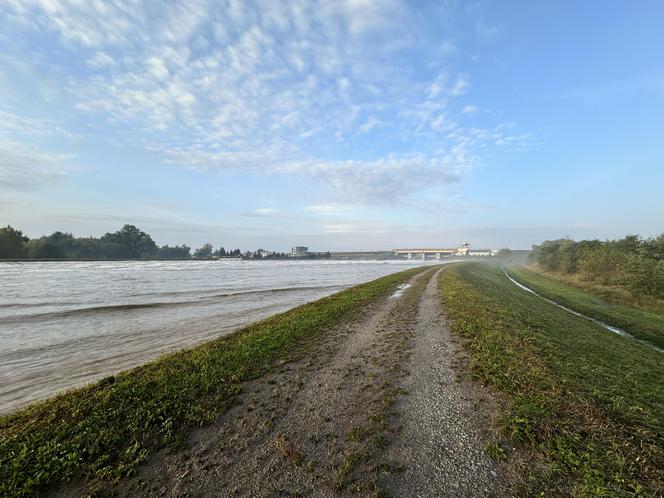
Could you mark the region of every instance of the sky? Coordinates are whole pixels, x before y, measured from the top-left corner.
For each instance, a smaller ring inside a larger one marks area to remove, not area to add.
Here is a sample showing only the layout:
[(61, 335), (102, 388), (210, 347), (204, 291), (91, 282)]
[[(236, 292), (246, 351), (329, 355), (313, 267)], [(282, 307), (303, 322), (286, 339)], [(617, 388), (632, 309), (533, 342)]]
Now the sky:
[(221, 245), (227, 248), (286, 250), (297, 244), (316, 250), (375, 250), (417, 246), (454, 247), (467, 240), (474, 248), (525, 248), (550, 238), (612, 238), (634, 233), (647, 237), (664, 232), (664, 1), (599, 2), (332, 0), (309, 1), (191, 0), (182, 1), (6, 0), (0, 3), (0, 225), (11, 224), (33, 238), (58, 230), (97, 236), (131, 222), (152, 235), (158, 244)]

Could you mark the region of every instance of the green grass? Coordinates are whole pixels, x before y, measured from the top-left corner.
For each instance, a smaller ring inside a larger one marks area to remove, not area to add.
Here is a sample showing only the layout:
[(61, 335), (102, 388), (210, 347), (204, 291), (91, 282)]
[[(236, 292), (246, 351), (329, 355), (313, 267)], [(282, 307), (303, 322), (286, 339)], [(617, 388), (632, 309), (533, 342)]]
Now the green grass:
[(653, 309), (641, 309), (605, 300), (596, 295), (539, 274), (521, 267), (518, 268), (509, 268), (510, 275), (521, 283), (527, 286), (541, 295), (586, 315), (625, 330), (635, 337), (649, 342), (664, 349), (664, 313)]
[(477, 379), (491, 384), (504, 393), (509, 406), (501, 416), (502, 429), (515, 445), (529, 447), (538, 457), (529, 468), (522, 488), (516, 490), (518, 494), (550, 496), (659, 496), (664, 493), (664, 360), (661, 353), (635, 341), (613, 334), (586, 320), (570, 314), (520, 289), (511, 283), (497, 266), (478, 263), (453, 265), (441, 275), (440, 283), (443, 302), (455, 333), (462, 337), (472, 359), (472, 372)]
[(0, 418), (0, 496), (26, 496), (38, 494), (59, 482), (85, 477), (104, 482), (112, 482), (132, 474), (151, 452), (184, 441), (190, 428), (212, 421), (225, 410), (240, 391), (242, 382), (265, 374), (279, 360), (287, 359), (304, 348), (340, 320), (362, 310), (369, 303), (392, 293), (397, 285), (424, 269), (417, 268), (384, 277), (250, 325), (242, 330), (192, 349), (165, 356), (158, 360), (90, 385), (35, 404), (11, 416)]

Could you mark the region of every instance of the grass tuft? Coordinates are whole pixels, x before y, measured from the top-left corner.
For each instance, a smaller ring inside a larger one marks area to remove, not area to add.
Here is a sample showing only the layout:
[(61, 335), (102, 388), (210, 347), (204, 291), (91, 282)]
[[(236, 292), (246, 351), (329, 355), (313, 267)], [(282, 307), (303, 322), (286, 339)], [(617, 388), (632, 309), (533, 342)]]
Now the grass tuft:
[(500, 444), (494, 441), (493, 441), (486, 444), (485, 449), (486, 453), (493, 459), (497, 461), (501, 461), (506, 460), (507, 456), (506, 452)]

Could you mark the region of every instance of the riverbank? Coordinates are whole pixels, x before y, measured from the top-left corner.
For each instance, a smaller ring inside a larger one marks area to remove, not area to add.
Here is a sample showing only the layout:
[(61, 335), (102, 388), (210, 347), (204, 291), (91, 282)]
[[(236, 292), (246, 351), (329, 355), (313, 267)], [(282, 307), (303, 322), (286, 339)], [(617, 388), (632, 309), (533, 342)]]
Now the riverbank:
[(346, 317), (361, 311), (369, 304), (394, 292), (398, 285), (427, 268), (417, 268), (387, 276), (253, 324), (238, 332), (190, 350), (179, 352), (88, 386), (33, 405), (18, 413), (0, 419), (0, 495), (27, 496), (69, 480), (84, 477), (92, 481), (112, 482), (132, 474), (151, 452), (181, 443), (190, 428), (211, 422), (228, 408), (241, 389), (242, 382), (266, 374), (275, 364), (286, 362), (307, 350), (324, 331)]
[[(443, 304), (452, 322), (452, 330), (465, 339), (465, 347), (473, 357), (475, 377), (494, 386), (507, 397), (509, 404), (500, 416), (502, 432), (514, 445), (532, 449), (538, 455), (526, 471), (528, 478), (517, 494), (523, 495), (590, 496), (660, 496), (664, 491), (664, 390), (661, 382), (664, 377), (664, 366), (659, 352), (635, 341), (609, 332), (596, 324), (567, 312), (514, 285), (496, 265), (463, 264), (451, 267), (442, 274), (441, 284)], [(497, 458), (510, 457), (510, 449), (497, 445), (494, 449)]]

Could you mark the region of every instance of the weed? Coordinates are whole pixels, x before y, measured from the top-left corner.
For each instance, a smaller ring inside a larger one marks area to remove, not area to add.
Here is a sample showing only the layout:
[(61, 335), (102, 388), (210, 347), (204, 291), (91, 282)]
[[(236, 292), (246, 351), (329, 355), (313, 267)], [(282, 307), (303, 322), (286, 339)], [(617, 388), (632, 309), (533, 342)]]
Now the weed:
[(505, 451), (499, 443), (491, 441), (485, 446), (485, 450), (488, 455), (493, 459), (497, 461), (501, 461), (506, 460), (507, 456)]

